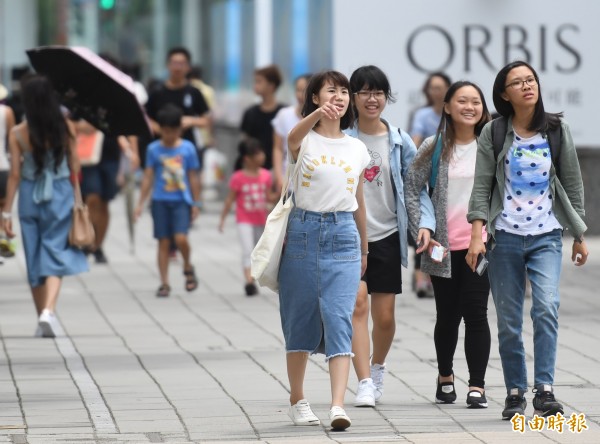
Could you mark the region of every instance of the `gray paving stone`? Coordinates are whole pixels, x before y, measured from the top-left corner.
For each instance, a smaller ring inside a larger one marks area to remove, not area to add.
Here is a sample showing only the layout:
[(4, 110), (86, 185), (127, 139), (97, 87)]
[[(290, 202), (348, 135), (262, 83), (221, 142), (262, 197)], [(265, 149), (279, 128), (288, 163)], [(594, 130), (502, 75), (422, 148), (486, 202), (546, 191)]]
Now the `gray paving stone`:
[[(211, 203), (190, 235), (193, 259), (201, 284), (194, 293), (184, 292), (180, 260), (170, 264), (170, 277), (173, 288), (172, 297), (158, 300), (154, 295), (158, 282), (150, 217), (144, 216), (137, 226), (136, 255), (130, 254), (121, 199), (112, 202), (113, 219), (105, 250), (110, 262), (107, 266), (92, 264), (90, 273), (64, 279), (57, 315), (91, 385), (82, 388), (55, 340), (34, 338), (35, 317), (21, 256), (0, 268), (2, 287), (0, 321), (0, 442), (57, 443), (240, 442), (297, 443), (344, 442), (478, 443), (533, 442), (600, 443), (600, 329), (600, 298), (596, 297), (600, 270), (600, 238), (589, 239), (592, 255), (587, 266), (576, 270), (565, 255), (561, 291), (561, 315), (555, 391), (567, 413), (585, 413), (589, 429), (580, 434), (527, 431), (522, 435), (512, 431), (509, 423), (500, 420), (505, 394), (498, 350), (493, 302), (488, 305), (493, 348), (486, 378), (490, 409), (474, 412), (465, 408), (467, 370), (461, 335), (455, 358), (456, 389), (460, 397), (454, 406), (434, 405), (436, 367), (433, 333), (435, 310), (433, 300), (418, 300), (406, 286), (405, 294), (396, 297), (397, 334), (388, 359), (384, 398), (376, 409), (358, 409), (351, 406), (356, 386), (355, 374), (351, 372), (346, 401), (353, 426), (341, 434), (328, 430), (329, 378), (323, 356), (310, 357), (304, 389), (323, 425), (319, 427), (294, 427), (287, 416), (288, 386), (277, 296), (264, 288), (257, 297), (245, 298), (239, 262), (239, 247), (232, 220), (222, 236), (216, 232), (220, 203)], [(528, 313), (531, 301), (526, 301), (524, 331), (530, 379), (533, 375), (532, 354), (532, 328)], [(410, 282), (410, 271), (403, 271), (404, 282)], [(20, 429), (2, 429), (2, 425), (24, 427)]]

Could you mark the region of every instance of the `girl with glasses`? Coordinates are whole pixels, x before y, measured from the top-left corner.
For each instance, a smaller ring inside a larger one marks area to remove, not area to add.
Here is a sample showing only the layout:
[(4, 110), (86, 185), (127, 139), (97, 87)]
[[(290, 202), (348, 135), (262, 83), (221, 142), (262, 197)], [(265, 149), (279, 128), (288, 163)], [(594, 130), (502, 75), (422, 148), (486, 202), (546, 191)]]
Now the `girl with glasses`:
[[(367, 269), (361, 280), (353, 317), (353, 338), (354, 366), (359, 382), (354, 405), (373, 407), (382, 396), (386, 357), (391, 347), (395, 333), (395, 296), (402, 292), (401, 266), (406, 267), (408, 262), (407, 233), (408, 222), (404, 201), (404, 179), (417, 150), (409, 135), (393, 126), (380, 116), (389, 102), (395, 102), (387, 76), (378, 67), (370, 65), (357, 68), (350, 77), (350, 85), (355, 97), (354, 106), (357, 119), (347, 133), (365, 143), (372, 158), (364, 173), (364, 190), (367, 215), (368, 256)], [(435, 232), (435, 222), (433, 218), (433, 208), (424, 188), (420, 196), (423, 216), (419, 225), (428, 232)], [(371, 359), (371, 340), (368, 329), (369, 293), (371, 297), (371, 315), (373, 322), (372, 342), (373, 346)]]
[[(469, 206), (468, 220), (472, 225), (472, 234), (466, 261), (475, 270), (478, 255), (487, 253), (490, 284), (497, 312), (499, 348), (507, 393), (502, 419), (511, 419), (514, 414), (524, 414), (528, 384), (522, 330), (526, 274), (532, 285), (532, 309), (534, 353), (534, 408), (541, 417), (563, 413), (563, 406), (555, 399), (553, 390), (558, 332), (559, 284), (562, 256), (562, 233), (566, 228), (573, 237), (572, 258), (576, 266), (585, 264), (589, 252), (582, 236), (587, 228), (583, 221), (584, 211), (583, 185), (577, 155), (568, 124), (562, 120), (562, 114), (545, 113), (538, 76), (530, 65), (520, 60), (504, 66), (497, 75), (493, 87), (493, 98), (496, 109), (506, 122), (506, 131), (500, 152), (495, 155), (491, 123), (483, 129), (478, 146), (476, 175)], [(560, 132), (560, 146), (550, 146), (550, 133)], [(486, 225), (488, 240), (486, 247), (482, 237), (482, 225)], [(551, 154), (561, 150), (555, 165)]]

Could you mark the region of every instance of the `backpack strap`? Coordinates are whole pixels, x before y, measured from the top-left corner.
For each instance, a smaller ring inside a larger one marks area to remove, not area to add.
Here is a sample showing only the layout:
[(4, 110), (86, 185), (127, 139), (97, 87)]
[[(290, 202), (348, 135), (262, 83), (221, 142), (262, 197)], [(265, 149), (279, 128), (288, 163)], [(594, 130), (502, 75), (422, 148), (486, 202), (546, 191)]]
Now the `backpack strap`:
[(439, 168), (439, 164), (442, 152), (442, 138), (440, 133), (438, 133), (435, 142), (435, 146), (432, 154), (431, 165), (431, 171), (429, 181), (429, 195), (431, 196), (435, 187)]
[(561, 149), (562, 126), (559, 124), (556, 128), (547, 132), (547, 137), (550, 149), (552, 162), (554, 166), (557, 176), (560, 181), (560, 162), (559, 160)]
[(491, 125), (492, 135), (492, 140), (494, 151), (494, 158), (496, 162), (503, 148), (505, 138), (507, 130), (507, 118), (503, 117), (498, 117), (492, 121), (492, 127)]

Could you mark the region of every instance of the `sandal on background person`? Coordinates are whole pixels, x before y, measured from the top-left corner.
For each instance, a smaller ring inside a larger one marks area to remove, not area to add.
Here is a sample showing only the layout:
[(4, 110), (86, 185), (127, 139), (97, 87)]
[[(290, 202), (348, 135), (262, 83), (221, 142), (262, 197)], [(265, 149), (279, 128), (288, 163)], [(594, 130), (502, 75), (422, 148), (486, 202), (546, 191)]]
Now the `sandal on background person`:
[(193, 266), (188, 270), (184, 270), (185, 282), (185, 287), (186, 291), (190, 292), (194, 290), (198, 287), (198, 283), (194, 268)]
[(156, 296), (159, 297), (168, 297), (170, 294), (171, 287), (167, 284), (162, 284), (157, 291)]

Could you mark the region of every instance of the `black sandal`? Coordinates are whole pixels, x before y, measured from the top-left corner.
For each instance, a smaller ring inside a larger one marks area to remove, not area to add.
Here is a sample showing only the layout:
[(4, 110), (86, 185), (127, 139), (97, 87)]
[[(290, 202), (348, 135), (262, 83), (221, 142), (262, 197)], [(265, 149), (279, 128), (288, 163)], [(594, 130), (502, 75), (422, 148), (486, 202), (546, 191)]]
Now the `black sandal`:
[(157, 291), (156, 296), (159, 297), (168, 297), (170, 294), (170, 286), (167, 284), (162, 284)]
[(195, 274), (195, 270), (193, 266), (188, 270), (184, 270), (185, 282), (185, 287), (186, 291), (190, 292), (194, 290), (198, 287), (198, 283), (197, 278)]

